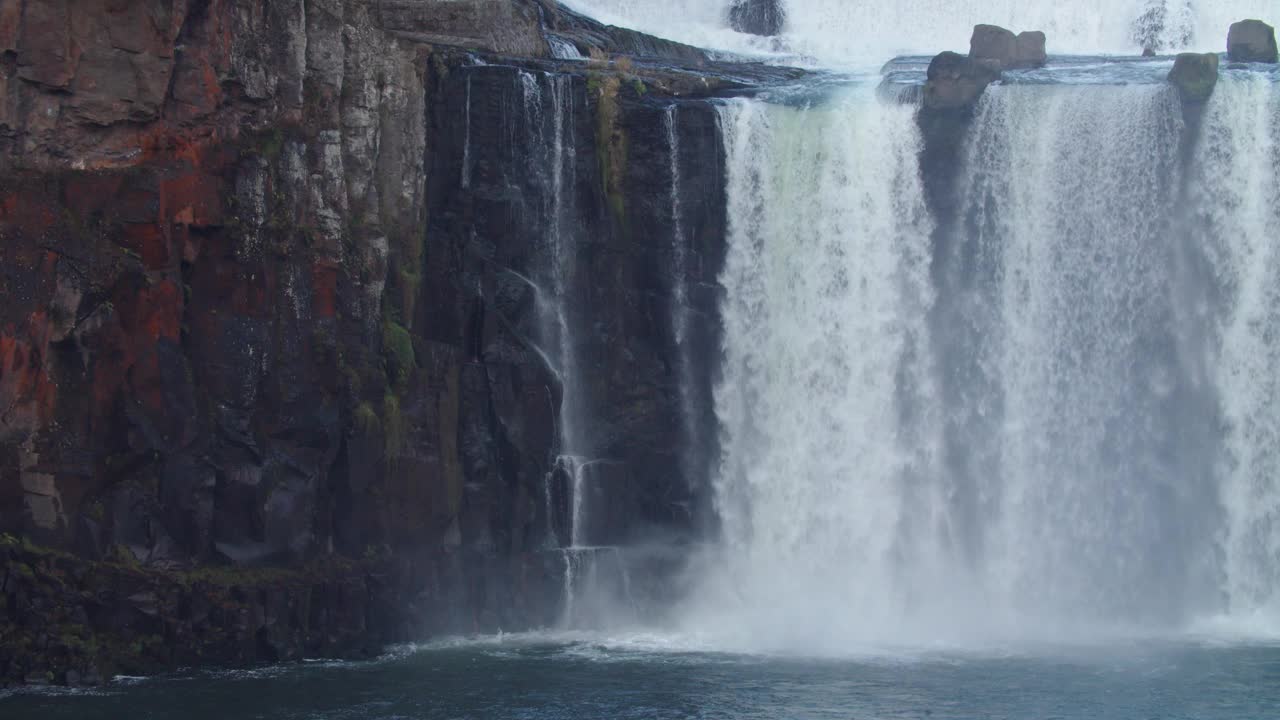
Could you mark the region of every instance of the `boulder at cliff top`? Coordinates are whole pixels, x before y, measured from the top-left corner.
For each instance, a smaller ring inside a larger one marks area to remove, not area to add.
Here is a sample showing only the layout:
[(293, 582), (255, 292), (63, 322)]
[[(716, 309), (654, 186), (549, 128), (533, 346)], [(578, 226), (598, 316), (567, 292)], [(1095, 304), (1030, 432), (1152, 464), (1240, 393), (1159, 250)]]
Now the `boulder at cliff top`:
[(1047, 62), (1047, 37), (1042, 31), (1023, 31), (1017, 37), (1016, 55), (1014, 59), (1015, 67), (1043, 67)]
[(981, 24), (975, 26), (970, 45), (970, 57), (975, 60), (994, 61), (1003, 69), (1027, 68), (1042, 67), (1047, 62), (1046, 37), (1042, 31), (1025, 31), (1016, 35), (1011, 31), (998, 26)]
[(781, 33), (785, 20), (785, 14), (778, 0), (735, 0), (729, 11), (730, 24), (736, 31), (763, 36), (773, 36)]
[(928, 69), (924, 100), (925, 108), (933, 110), (955, 109), (973, 106), (989, 84), (999, 79), (1000, 73), (997, 64), (987, 60), (980, 60), (949, 51), (938, 55), (932, 60)]
[(970, 43), (970, 57), (977, 59), (989, 59), (1003, 61), (1013, 57), (1016, 52), (1016, 35), (1011, 31), (1002, 27), (992, 25), (980, 24), (974, 27)]
[(1279, 61), (1275, 31), (1273, 27), (1259, 20), (1245, 20), (1231, 25), (1228, 37), (1228, 59), (1233, 62), (1252, 62), (1275, 63)]
[(1167, 79), (1177, 87), (1183, 100), (1189, 102), (1205, 102), (1211, 95), (1218, 80), (1219, 58), (1217, 54), (1210, 53), (1204, 54), (1184, 53), (1178, 55)]

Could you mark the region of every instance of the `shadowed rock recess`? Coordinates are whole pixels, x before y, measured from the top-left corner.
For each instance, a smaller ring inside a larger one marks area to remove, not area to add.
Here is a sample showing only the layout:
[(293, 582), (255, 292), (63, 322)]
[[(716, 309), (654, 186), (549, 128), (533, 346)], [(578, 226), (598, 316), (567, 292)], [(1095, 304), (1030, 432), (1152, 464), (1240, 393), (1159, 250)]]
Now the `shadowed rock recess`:
[[(681, 433), (681, 412), (710, 425), (710, 359), (717, 342), (714, 283), (723, 253), (722, 149), (708, 96), (794, 76), (788, 70), (716, 64), (696, 49), (601, 25), (545, 2), (385, 0), (0, 0), (0, 583), (0, 682), (80, 682), (200, 663), (234, 663), (376, 652), (387, 643), (444, 634), (555, 625), (564, 602), (566, 489), (557, 472), (566, 364), (554, 362), (538, 317), (549, 293), (560, 296), (574, 332), (571, 355), (586, 386), (571, 393), (591, 425), (580, 450), (608, 461), (607, 543), (687, 542), (706, 514), (705, 474)], [(675, 366), (675, 316), (693, 324), (683, 369)], [(552, 61), (551, 41), (592, 61)], [(679, 213), (669, 208), (672, 167), (681, 180)], [(557, 173), (547, 170), (552, 157), (569, 157)]]

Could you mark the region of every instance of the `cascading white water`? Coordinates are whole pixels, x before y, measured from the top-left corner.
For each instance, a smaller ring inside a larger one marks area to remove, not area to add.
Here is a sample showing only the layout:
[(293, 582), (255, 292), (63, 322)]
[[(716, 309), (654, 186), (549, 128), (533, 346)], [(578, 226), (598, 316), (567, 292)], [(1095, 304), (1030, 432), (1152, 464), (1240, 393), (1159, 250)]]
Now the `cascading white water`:
[(673, 267), (675, 278), (673, 290), (673, 299), (675, 307), (675, 316), (673, 320), (677, 344), (683, 346), (685, 342), (688, 322), (687, 293), (684, 280), (687, 273), (687, 250), (685, 243), (681, 206), (680, 147), (677, 123), (678, 106), (672, 104), (664, 114), (664, 128), (666, 132), (669, 155), (668, 169), (670, 174), (670, 190), (669, 194), (671, 210)]
[(583, 60), (584, 58), (574, 44), (568, 41), (553, 35), (547, 35), (548, 44), (552, 57), (564, 60)]
[(700, 451), (704, 443), (695, 408), (691, 342), (691, 322), (688, 293), (689, 257), (682, 207), (682, 184), (680, 160), (681, 149), (678, 124), (679, 110), (678, 105), (670, 105), (663, 115), (669, 154), (670, 191), (669, 195), (672, 233), (671, 243), (672, 261), (672, 323), (677, 356), (678, 378), (680, 391), (682, 432), (686, 449), (682, 462), (686, 475), (691, 477), (696, 470), (691, 460), (691, 453)]
[(1226, 72), (1193, 145), (1176, 92), (1167, 85), (1092, 86), (1004, 85), (987, 90), (962, 152), (955, 227), (935, 228), (924, 206), (913, 108), (885, 102), (857, 88), (804, 109), (740, 99), (723, 107), (730, 231), (724, 282), (724, 370), (716, 395), (724, 451), (717, 485), (725, 542), (687, 619), (697, 631), (754, 648), (844, 651), (863, 643), (923, 643), (1104, 636), (1120, 630), (1167, 631), (1219, 613), (1280, 623), (1280, 257), (1280, 91), (1269, 73)]
[(1201, 380), (1194, 357), (1196, 338), (1186, 337), (1179, 301), (1193, 291), (1194, 279), (1180, 277), (1181, 239), (1174, 231), (1183, 119), (1175, 90), (1166, 85), (1077, 87), (1011, 86), (990, 88), (983, 100), (966, 150), (962, 188), (967, 216), (957, 256), (940, 258), (948, 310), (943, 310), (937, 348), (953, 390), (948, 401), (951, 470), (975, 500), (960, 513), (981, 589), (995, 606), (1014, 618), (1131, 622), (1178, 617), (1203, 603), (1215, 510), (1203, 451), (1211, 443), (1201, 422), (1207, 411), (1194, 389)]
[[(560, 406), (557, 421), (559, 455), (544, 482), (543, 501), (547, 522), (547, 549), (559, 553), (563, 568), (561, 627), (570, 628), (594, 627), (627, 621), (635, 615), (626, 556), (621, 549), (599, 544), (601, 521), (594, 517), (594, 506), (603, 504), (600, 471), (613, 463), (590, 456), (589, 420), (582, 395), (585, 383), (579, 369), (578, 348), (583, 316), (572, 300), (580, 281), (576, 258), (580, 248), (578, 209), (574, 199), (577, 192), (574, 77), (569, 74), (517, 72), (521, 119), (511, 127), (524, 127), (523, 145), (529, 148), (527, 173), (534, 185), (535, 212), (545, 223), (543, 265), (535, 270), (535, 279), (520, 278), (535, 288), (538, 320), (535, 348), (560, 380)], [(566, 494), (567, 513), (556, 512), (557, 483)]]
[(1080, 0), (1068, 3), (1044, 0), (917, 0), (858, 2), (843, 0), (783, 0), (788, 22), (779, 44), (727, 31), (729, 0), (697, 0), (691, 3), (668, 0), (572, 0), (569, 5), (604, 21), (695, 44), (739, 52), (778, 51), (812, 57), (825, 66), (881, 62), (896, 54), (967, 49), (973, 25), (986, 22), (1018, 30), (1038, 29), (1047, 32), (1051, 54), (1114, 52), (1133, 53), (1149, 38), (1164, 50), (1224, 51), (1229, 24), (1249, 16), (1277, 24), (1280, 12), (1273, 0)]
[[(854, 87), (804, 108), (740, 99), (721, 108), (730, 232), (725, 271), (723, 375), (714, 394), (723, 450), (715, 487), (724, 540), (685, 616), (691, 630), (751, 648), (845, 651), (850, 644), (1077, 637), (1137, 629), (1166, 631), (1214, 614), (1258, 618), (1280, 629), (1280, 256), (1280, 116), (1274, 75), (1226, 70), (1196, 135), (1185, 125), (1176, 92), (1166, 85), (992, 86), (969, 130), (955, 187), (960, 215), (940, 229), (926, 210), (914, 109)], [(572, 0), (571, 5), (599, 19), (687, 42), (740, 52), (769, 52), (827, 67), (877, 65), (896, 54), (966, 48), (975, 23), (1046, 31), (1051, 54), (1132, 53), (1140, 49), (1222, 51), (1230, 23), (1249, 17), (1280, 22), (1273, 0), (1081, 0), (986, 0), (878, 2), (784, 0), (787, 25), (780, 39), (752, 38), (727, 30), (729, 1)], [(669, 116), (674, 225), (680, 233), (678, 142)]]
[[(563, 565), (563, 608), (561, 623), (567, 627), (581, 625), (588, 612), (598, 614), (595, 607), (604, 605), (597, 579), (600, 549), (590, 546), (587, 535), (589, 505), (588, 488), (593, 461), (583, 456), (585, 448), (583, 408), (579, 395), (583, 385), (578, 369), (570, 295), (575, 281), (577, 243), (574, 199), (576, 141), (571, 122), (574, 110), (573, 77), (563, 74), (548, 74), (520, 71), (518, 77), (522, 116), (532, 166), (528, 169), (539, 182), (537, 214), (546, 220), (546, 265), (538, 270), (537, 281), (529, 281), (536, 289), (539, 351), (560, 380), (561, 398), (558, 418), (559, 456), (544, 482), (544, 503), (548, 526), (548, 548), (559, 551)], [(558, 475), (563, 478), (569, 507), (564, 527), (557, 528), (553, 486)], [(609, 555), (610, 567), (621, 566), (613, 555)]]
[(527, 135), (523, 142), (534, 151), (529, 155), (535, 164), (530, 170), (542, 177), (540, 216), (547, 219), (547, 266), (540, 269), (536, 282), (539, 320), (538, 345), (560, 380), (562, 397), (558, 423), (561, 455), (573, 457), (582, 452), (581, 411), (577, 393), (580, 388), (568, 296), (574, 278), (576, 245), (573, 191), (576, 182), (575, 161), (575, 138), (570, 122), (574, 112), (572, 78), (562, 74), (537, 74), (521, 71), (517, 74), (523, 105), (523, 119)]
[(1208, 107), (1204, 134), (1198, 149), (1193, 199), (1199, 213), (1196, 238), (1206, 247), (1217, 284), (1223, 289), (1224, 300), (1214, 344), (1213, 362), (1225, 429), (1225, 450), (1219, 462), (1221, 501), (1228, 517), (1221, 539), (1225, 555), (1226, 614), (1253, 616), (1275, 630), (1280, 627), (1280, 371), (1280, 178), (1280, 88), (1275, 79), (1259, 73), (1225, 73)]
[[(904, 598), (893, 591), (894, 578), (905, 568), (941, 569), (946, 559), (934, 555), (939, 543), (925, 539), (940, 530), (928, 511), (942, 503), (945, 489), (937, 483), (938, 436), (926, 343), (930, 299), (928, 242), (932, 226), (925, 209), (916, 160), (920, 142), (911, 107), (878, 102), (872, 89), (856, 88), (826, 104), (800, 109), (745, 100), (725, 105), (721, 119), (727, 150), (730, 244), (722, 280), (726, 289), (723, 379), (715, 395), (724, 438), (723, 462), (718, 490), (727, 551), (716, 578), (725, 582), (696, 625), (750, 634), (752, 644), (814, 646), (895, 615)], [(908, 503), (920, 514), (903, 517)]]

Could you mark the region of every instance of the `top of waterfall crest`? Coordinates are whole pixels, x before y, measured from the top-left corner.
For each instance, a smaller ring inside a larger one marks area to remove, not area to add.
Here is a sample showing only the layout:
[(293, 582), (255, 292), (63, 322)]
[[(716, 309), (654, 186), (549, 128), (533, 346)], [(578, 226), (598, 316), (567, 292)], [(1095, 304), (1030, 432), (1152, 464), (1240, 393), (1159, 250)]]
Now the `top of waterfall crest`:
[(773, 0), (780, 10), (781, 32), (768, 38), (732, 30), (732, 0), (567, 0), (567, 5), (600, 21), (715, 50), (765, 57), (781, 62), (829, 67), (864, 67), (896, 55), (967, 49), (974, 25), (985, 24), (1046, 33), (1050, 55), (1101, 54), (1133, 55), (1146, 49), (1163, 54), (1182, 51), (1223, 52), (1230, 24), (1245, 18), (1259, 18), (1274, 25), (1280, 18), (1280, 7), (1270, 0), (1082, 0), (1066, 3), (1049, 0), (903, 0), (899, 2), (848, 2), (844, 0)]

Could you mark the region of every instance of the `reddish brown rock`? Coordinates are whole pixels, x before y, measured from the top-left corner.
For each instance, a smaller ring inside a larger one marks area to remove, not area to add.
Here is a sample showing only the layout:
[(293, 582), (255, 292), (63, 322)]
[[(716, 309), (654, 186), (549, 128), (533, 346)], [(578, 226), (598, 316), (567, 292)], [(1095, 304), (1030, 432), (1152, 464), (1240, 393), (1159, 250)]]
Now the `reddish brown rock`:
[[(543, 494), (557, 440), (558, 380), (529, 345), (532, 295), (502, 269), (523, 269), (547, 229), (517, 210), (547, 206), (534, 174), (506, 154), (517, 59), (480, 67), (458, 48), (523, 55), (545, 85), (543, 20), (586, 46), (670, 54), (694, 65), (708, 61), (701, 51), (563, 15), (545, 0), (366, 2), (362, 0), (0, 0), (0, 542), (4, 561), (27, 565), (20, 628), (0, 617), (0, 680), (93, 669), (58, 657), (15, 652), (16, 644), (63, 624), (60, 607), (79, 607), (81, 591), (96, 595), (92, 637), (130, 644), (146, 637), (137, 670), (182, 663), (269, 660), (363, 649), (366, 618), (378, 617), (377, 642), (427, 631), (481, 631), (547, 624), (559, 602), (561, 557), (542, 553), (551, 531)], [(603, 252), (583, 274), (585, 306), (610, 314), (589, 350), (612, 370), (601, 386), (601, 456), (636, 454), (625, 472), (663, 480), (634, 526), (689, 525), (693, 502), (673, 471), (676, 394), (660, 351), (671, 343), (654, 310), (661, 273), (630, 234), (659, 237), (667, 215), (621, 193), (670, 172), (654, 94), (704, 95), (733, 81), (680, 72), (617, 83), (614, 138), (631, 137), (630, 165), (603, 182), (593, 148), (601, 99), (581, 73), (560, 77), (577, 113), (566, 125), (583, 157), (572, 191)], [(680, 112), (696, 213), (701, 288), (714, 285), (721, 198), (706, 172), (720, 161), (714, 111), (693, 107)], [(255, 617), (245, 633), (209, 604), (229, 597), (198, 578), (222, 571), (249, 596), (233, 603)], [(475, 135), (476, 186), (459, 193), (463, 126)], [(329, 570), (280, 587), (239, 576), (318, 566)], [(347, 572), (357, 560), (404, 557), (373, 578)], [(714, 298), (709, 292), (692, 315), (711, 318)], [(68, 592), (52, 573), (81, 572)], [(474, 118), (466, 110), (471, 76), (476, 80)], [(266, 621), (311, 604), (286, 622)], [(527, 182), (503, 186), (503, 172)]]

